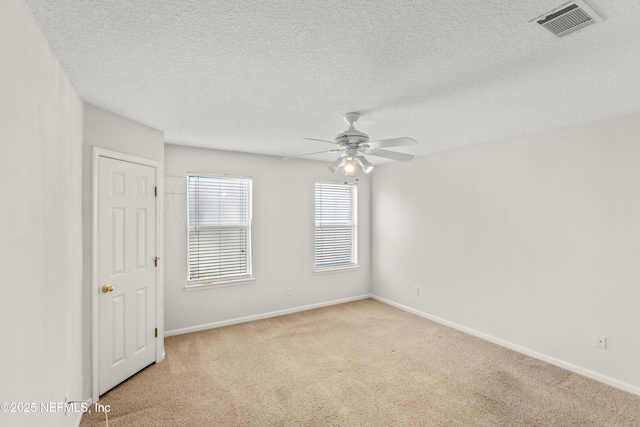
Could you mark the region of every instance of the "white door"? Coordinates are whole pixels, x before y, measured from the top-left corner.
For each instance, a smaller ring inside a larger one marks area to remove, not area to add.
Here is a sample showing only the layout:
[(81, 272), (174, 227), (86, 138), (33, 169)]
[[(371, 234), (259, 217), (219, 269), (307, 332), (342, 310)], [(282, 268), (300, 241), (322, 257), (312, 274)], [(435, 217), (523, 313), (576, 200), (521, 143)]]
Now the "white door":
[(99, 157), (98, 229), (98, 247), (99, 319), (99, 391), (100, 395), (155, 361), (156, 311), (156, 235), (155, 168), (143, 165), (104, 157)]

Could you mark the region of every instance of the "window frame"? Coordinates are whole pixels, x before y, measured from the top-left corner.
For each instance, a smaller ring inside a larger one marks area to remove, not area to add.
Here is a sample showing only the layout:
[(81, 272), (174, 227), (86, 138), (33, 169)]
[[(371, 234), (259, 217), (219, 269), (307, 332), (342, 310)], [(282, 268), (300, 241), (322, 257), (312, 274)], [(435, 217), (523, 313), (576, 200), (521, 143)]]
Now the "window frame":
[[(186, 176), (186, 209), (187, 213), (186, 222), (187, 241), (186, 244), (187, 248), (186, 255), (187, 269), (185, 290), (190, 291), (246, 284), (255, 281), (252, 270), (252, 261), (253, 195), (253, 181), (252, 177), (221, 174), (188, 172)], [(246, 269), (243, 273), (230, 275), (202, 277), (191, 279), (191, 253), (192, 249), (190, 239), (192, 231), (196, 231), (197, 225), (191, 224), (190, 200), (192, 196), (190, 186), (190, 178), (193, 177), (234, 180), (243, 181), (246, 186), (246, 194), (245, 207), (246, 223), (240, 224), (223, 224), (200, 226), (204, 229), (239, 229), (246, 230), (246, 243), (244, 247), (246, 255)]]
[[(336, 272), (355, 269), (359, 268), (358, 259), (358, 188), (357, 183), (322, 181), (316, 181), (314, 187), (314, 272), (319, 274)], [(337, 226), (349, 226), (351, 229), (350, 262), (331, 265), (318, 264), (318, 233), (319, 229), (328, 229)], [(328, 221), (324, 222), (318, 218), (318, 190), (319, 186), (324, 186), (347, 187), (350, 189), (349, 208), (351, 219), (347, 221)]]

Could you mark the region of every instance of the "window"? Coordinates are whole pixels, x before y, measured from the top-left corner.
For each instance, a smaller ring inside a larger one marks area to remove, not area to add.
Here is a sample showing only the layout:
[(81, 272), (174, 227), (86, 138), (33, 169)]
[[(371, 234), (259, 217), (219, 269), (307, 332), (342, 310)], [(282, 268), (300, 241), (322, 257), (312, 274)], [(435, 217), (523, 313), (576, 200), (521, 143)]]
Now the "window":
[(324, 183), (315, 183), (315, 266), (317, 271), (351, 267), (357, 265), (357, 186), (352, 184)]
[(188, 191), (188, 285), (214, 285), (251, 279), (251, 179), (220, 176), (189, 175), (187, 177)]

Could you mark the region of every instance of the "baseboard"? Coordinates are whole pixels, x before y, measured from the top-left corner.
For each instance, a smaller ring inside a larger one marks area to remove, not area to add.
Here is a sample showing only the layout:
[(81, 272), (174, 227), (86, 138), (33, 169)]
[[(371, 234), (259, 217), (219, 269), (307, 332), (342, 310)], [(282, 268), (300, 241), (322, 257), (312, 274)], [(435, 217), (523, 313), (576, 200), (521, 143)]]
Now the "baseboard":
[(76, 427), (80, 427), (84, 413), (80, 413), (76, 415), (76, 417), (75, 421), (71, 420), (71, 425), (75, 426)]
[(371, 294), (362, 295), (314, 304), (302, 306), (276, 311), (226, 320), (184, 328), (165, 331), (165, 337), (200, 331), (210, 329), (237, 324), (285, 315), (308, 310), (329, 306), (355, 301), (370, 298)]
[[(80, 411), (68, 412), (69, 420), (66, 424), (76, 427), (80, 427), (84, 414), (84, 412)], [(85, 402), (90, 405), (90, 408), (93, 404), (92, 399), (89, 397), (81, 401), (73, 402), (75, 407), (80, 408), (81, 402)]]
[(446, 320), (412, 308), (372, 294), (370, 297), (374, 299), (407, 312), (411, 313), (477, 337), (523, 354), (559, 367), (595, 380), (619, 389), (638, 395), (640, 395), (640, 387), (612, 378), (594, 371), (589, 370), (565, 361), (549, 356), (478, 331)]
[[(104, 425), (108, 426), (108, 413), (106, 413), (102, 412), (100, 417), (103, 417), (104, 419)], [(79, 418), (78, 419), (76, 424), (75, 425), (76, 427), (80, 427), (81, 425), (81, 423), (85, 413), (81, 413)], [(93, 410), (94, 405), (92, 402), (91, 406), (91, 410)]]

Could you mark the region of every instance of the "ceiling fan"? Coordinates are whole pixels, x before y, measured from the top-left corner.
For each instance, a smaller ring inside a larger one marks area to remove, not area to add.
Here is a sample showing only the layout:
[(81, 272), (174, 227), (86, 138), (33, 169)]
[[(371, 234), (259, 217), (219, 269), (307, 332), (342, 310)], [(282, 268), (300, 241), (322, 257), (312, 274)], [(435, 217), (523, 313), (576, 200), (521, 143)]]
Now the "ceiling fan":
[(370, 173), (374, 166), (364, 157), (364, 154), (387, 158), (392, 160), (407, 161), (415, 157), (409, 154), (400, 153), (381, 149), (381, 148), (413, 145), (418, 144), (416, 140), (406, 137), (395, 138), (382, 140), (370, 141), (368, 135), (354, 128), (354, 123), (360, 118), (360, 113), (354, 112), (344, 114), (345, 121), (349, 124), (349, 128), (345, 131), (337, 135), (334, 142), (312, 138), (303, 138), (307, 140), (319, 141), (337, 145), (333, 149), (324, 151), (304, 154), (285, 158), (284, 160), (317, 154), (333, 152), (341, 152), (340, 156), (334, 161), (328, 165), (329, 169), (334, 173), (342, 168), (347, 176), (355, 176), (358, 166), (365, 173)]

